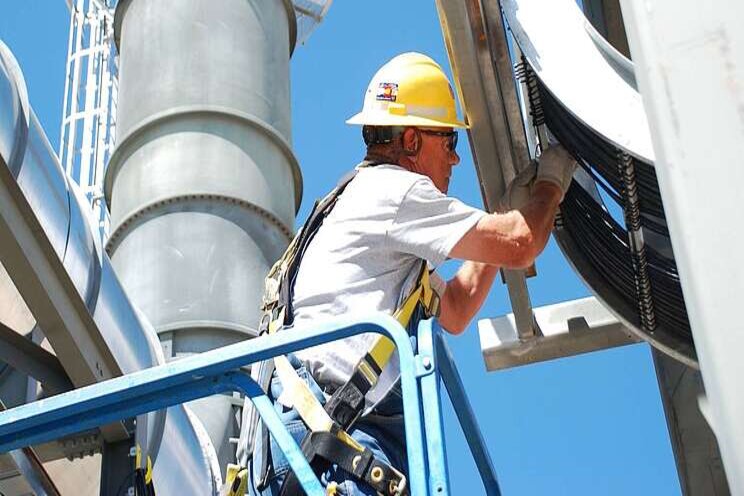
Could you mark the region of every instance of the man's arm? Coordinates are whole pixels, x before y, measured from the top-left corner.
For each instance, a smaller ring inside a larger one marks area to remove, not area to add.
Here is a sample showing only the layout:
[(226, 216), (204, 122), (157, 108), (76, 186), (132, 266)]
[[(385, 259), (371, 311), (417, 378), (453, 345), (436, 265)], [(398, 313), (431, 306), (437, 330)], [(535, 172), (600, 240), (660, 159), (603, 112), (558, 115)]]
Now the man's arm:
[(467, 260), (452, 280), (448, 282), (441, 303), (440, 321), (443, 327), (455, 335), (461, 333), (479, 309), (486, 297), (499, 267), (517, 269), (529, 267), (546, 246), (558, 206), (570, 184), (576, 163), (567, 151), (558, 145), (549, 148), (541, 155), (539, 170), (532, 166), (520, 172), (507, 189), (501, 204), (513, 207), (510, 211), (483, 216), (478, 222), (451, 250), (450, 257)]
[(502, 213), (494, 213), (483, 216), (460, 240), (449, 253), (452, 258), (481, 262), (510, 269), (519, 269), (529, 267), (546, 245), (552, 228), (555, 215), (562, 196), (562, 190), (555, 184), (545, 181), (536, 182), (530, 200), (521, 208)]
[(466, 260), (452, 279), (448, 281), (440, 303), (440, 325), (453, 335), (462, 333), (482, 305), (501, 266), (508, 268), (528, 268), (547, 243), (557, 208), (562, 195), (560, 188), (549, 182), (540, 182), (535, 185), (531, 198), (522, 208), (503, 213), (496, 213), (484, 216), (452, 249), (450, 256)]
[(452, 334), (461, 334), (480, 308), (486, 298), (498, 271), (499, 267), (479, 262), (465, 261), (454, 277), (448, 281), (440, 302), (440, 311), (439, 320), (442, 327)]

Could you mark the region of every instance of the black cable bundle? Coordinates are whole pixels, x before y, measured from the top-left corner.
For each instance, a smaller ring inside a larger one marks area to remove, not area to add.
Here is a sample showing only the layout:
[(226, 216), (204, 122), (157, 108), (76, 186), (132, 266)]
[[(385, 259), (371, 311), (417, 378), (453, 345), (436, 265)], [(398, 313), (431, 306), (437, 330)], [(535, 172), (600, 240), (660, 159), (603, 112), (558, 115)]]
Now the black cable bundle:
[[(624, 166), (633, 168), (633, 191), (638, 210), (634, 218), (640, 223), (641, 231), (665, 241), (666, 247), (670, 246), (663, 206), (654, 168), (651, 164), (632, 158), (604, 139), (577, 119), (559, 103), (523, 60), (516, 68), (516, 76), (527, 85), (530, 105), (536, 105), (531, 114), (539, 116), (540, 124), (545, 123), (552, 133), (577, 160), (579, 164), (605, 193), (624, 210), (625, 206), (625, 177), (621, 172)], [(627, 320), (642, 326), (638, 266), (634, 267), (633, 257), (639, 255), (631, 249), (627, 228), (612, 217), (602, 201), (574, 181), (561, 207), (561, 227), (576, 241), (575, 245), (585, 259), (609, 287), (632, 308), (638, 311), (637, 315), (626, 316)], [(646, 243), (642, 276), (651, 289), (653, 316), (660, 329), (677, 340), (693, 346), (689, 322), (674, 258), (659, 251), (652, 244)], [(644, 330), (651, 334), (655, 332), (652, 328)]]

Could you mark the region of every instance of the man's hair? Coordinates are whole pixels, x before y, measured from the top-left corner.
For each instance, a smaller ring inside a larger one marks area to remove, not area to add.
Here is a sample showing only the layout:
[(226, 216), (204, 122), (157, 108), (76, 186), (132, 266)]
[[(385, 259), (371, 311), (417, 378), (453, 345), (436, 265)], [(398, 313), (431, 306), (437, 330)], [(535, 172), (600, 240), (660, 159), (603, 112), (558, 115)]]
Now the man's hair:
[(393, 139), (382, 141), (364, 141), (367, 145), (367, 159), (375, 161), (384, 161), (395, 164), (399, 163), (401, 158), (406, 153), (403, 149), (403, 144), (399, 134)]
[(401, 126), (374, 126), (366, 125), (362, 127), (362, 133), (365, 144), (368, 146), (376, 144), (387, 144), (399, 141), (400, 137), (406, 128)]

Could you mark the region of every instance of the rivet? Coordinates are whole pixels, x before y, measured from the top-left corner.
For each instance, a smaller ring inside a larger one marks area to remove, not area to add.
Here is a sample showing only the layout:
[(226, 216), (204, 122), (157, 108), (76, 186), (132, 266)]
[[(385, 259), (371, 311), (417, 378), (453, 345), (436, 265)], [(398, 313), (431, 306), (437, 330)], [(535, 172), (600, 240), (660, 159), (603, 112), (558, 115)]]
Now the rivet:
[(372, 469), (371, 474), (371, 479), (375, 482), (377, 483), (381, 481), (383, 476), (383, 470), (378, 466), (376, 466)]

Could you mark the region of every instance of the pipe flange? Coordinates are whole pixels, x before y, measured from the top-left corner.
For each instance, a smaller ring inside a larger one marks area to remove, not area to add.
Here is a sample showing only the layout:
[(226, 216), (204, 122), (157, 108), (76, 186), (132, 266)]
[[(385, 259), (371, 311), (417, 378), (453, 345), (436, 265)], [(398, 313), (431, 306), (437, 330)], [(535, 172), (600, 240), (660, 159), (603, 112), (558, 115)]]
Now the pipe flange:
[[(234, 197), (205, 193), (194, 193), (183, 195), (175, 196), (162, 199), (149, 204), (126, 216), (122, 222), (115, 226), (106, 244), (106, 252), (111, 258), (128, 231), (155, 217), (164, 211), (169, 211), (168, 207), (186, 204), (196, 201), (215, 202), (230, 204), (257, 214), (270, 224), (275, 226), (286, 238), (288, 243), (291, 239), (293, 234), (290, 230), (280, 219), (270, 212), (252, 203)], [(179, 212), (198, 212), (203, 210), (201, 208), (173, 210)]]

